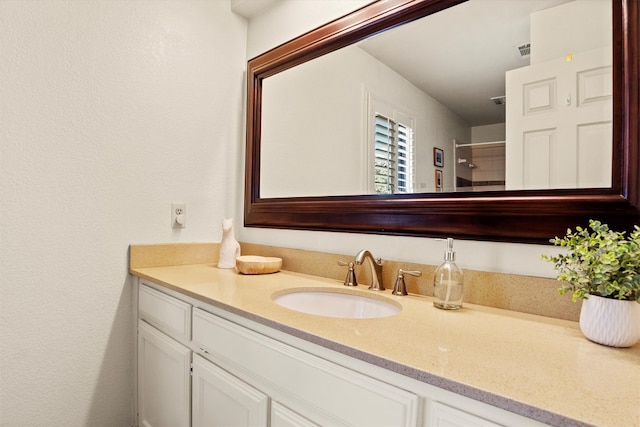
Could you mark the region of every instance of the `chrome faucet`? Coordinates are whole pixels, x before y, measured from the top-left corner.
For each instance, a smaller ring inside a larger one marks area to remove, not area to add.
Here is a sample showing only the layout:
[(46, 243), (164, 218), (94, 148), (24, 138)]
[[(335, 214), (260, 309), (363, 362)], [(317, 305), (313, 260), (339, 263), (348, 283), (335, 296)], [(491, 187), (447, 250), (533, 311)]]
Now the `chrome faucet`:
[(355, 260), (355, 264), (361, 265), (366, 258), (370, 267), (372, 279), (371, 285), (369, 289), (379, 291), (385, 290), (382, 279), (382, 260), (379, 258), (375, 259), (370, 251), (363, 249), (356, 254)]

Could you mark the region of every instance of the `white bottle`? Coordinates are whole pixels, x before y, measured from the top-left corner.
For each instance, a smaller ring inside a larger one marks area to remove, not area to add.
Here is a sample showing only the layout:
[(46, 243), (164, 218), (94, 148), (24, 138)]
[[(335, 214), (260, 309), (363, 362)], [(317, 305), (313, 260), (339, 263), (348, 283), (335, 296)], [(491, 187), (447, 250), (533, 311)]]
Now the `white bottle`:
[(433, 303), (435, 307), (448, 310), (457, 310), (462, 308), (463, 292), (463, 272), (455, 262), (455, 253), (453, 250), (453, 238), (447, 238), (447, 249), (444, 255), (444, 262), (436, 269), (434, 277), (434, 298)]

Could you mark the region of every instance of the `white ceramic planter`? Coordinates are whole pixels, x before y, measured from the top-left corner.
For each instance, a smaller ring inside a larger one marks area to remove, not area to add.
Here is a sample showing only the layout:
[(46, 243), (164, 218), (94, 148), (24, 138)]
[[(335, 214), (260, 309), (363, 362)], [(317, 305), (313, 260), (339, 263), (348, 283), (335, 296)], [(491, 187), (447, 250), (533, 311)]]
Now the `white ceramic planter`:
[(624, 301), (605, 298), (593, 295), (589, 295), (588, 299), (583, 300), (580, 316), (580, 326), (583, 333), (588, 339), (600, 344), (616, 347), (629, 347), (640, 341), (640, 304), (634, 301)]

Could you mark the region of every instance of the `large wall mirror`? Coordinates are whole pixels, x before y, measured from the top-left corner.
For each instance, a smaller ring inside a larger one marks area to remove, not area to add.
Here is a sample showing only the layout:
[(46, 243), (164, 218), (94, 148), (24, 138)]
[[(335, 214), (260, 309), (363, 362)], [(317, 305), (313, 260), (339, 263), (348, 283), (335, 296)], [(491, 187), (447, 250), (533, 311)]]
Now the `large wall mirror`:
[(636, 0), (387, 0), (374, 3), (278, 47), (248, 62), (248, 81), (245, 225), (249, 226), (427, 236), (450, 235), (499, 241), (542, 242), (594, 217), (620, 228), (630, 228), (639, 219), (638, 6)]

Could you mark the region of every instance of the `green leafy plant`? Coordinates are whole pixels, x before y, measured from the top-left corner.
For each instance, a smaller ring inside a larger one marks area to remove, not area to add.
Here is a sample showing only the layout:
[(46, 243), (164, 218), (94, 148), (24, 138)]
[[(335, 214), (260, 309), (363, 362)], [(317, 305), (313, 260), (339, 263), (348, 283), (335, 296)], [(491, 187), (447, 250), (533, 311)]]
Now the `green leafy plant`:
[(555, 263), (554, 269), (559, 272), (557, 277), (559, 281), (565, 282), (558, 290), (561, 295), (572, 291), (572, 301), (586, 298), (590, 295), (595, 295), (622, 300), (634, 300), (640, 303), (640, 228), (637, 224), (627, 238), (624, 232), (611, 231), (607, 225), (595, 220), (590, 220), (588, 228), (576, 227), (575, 232), (569, 229), (563, 238), (555, 237), (549, 241), (555, 245), (568, 248), (568, 253), (554, 256), (542, 255), (542, 259)]

